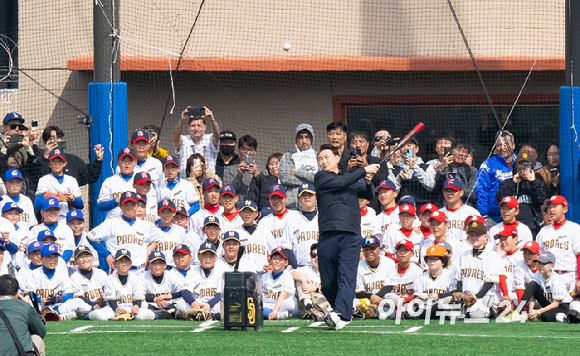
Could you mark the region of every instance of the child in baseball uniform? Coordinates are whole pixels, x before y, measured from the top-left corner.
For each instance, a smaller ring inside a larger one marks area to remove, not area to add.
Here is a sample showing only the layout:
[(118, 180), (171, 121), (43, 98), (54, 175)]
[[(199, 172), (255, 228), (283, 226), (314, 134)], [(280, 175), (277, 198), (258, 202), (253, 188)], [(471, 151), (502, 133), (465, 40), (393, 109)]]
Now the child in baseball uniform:
[(518, 301), (514, 276), (515, 266), (523, 260), (523, 253), (518, 247), (518, 231), (514, 226), (506, 225), (494, 238), (497, 242), (498, 245), (503, 252), (502, 260), (504, 269), (504, 274), (500, 276), (500, 280), (499, 287), (496, 291), (497, 299), (507, 301), (511, 303), (515, 306)]
[(363, 197), (359, 196), (359, 205), (361, 216), (361, 236), (365, 237), (370, 236), (374, 236), (380, 232), (378, 227), (376, 225), (376, 213), (374, 209), (367, 206), (370, 202), (369, 200)]
[(75, 248), (82, 246), (86, 247), (91, 251), (93, 267), (99, 267), (100, 263), (99, 256), (103, 256), (103, 263), (106, 264), (106, 260), (107, 252), (105, 244), (95, 242), (88, 239), (87, 234), (84, 230), (85, 222), (83, 212), (77, 209), (72, 209), (67, 214), (67, 224), (72, 230), (75, 242)]
[(409, 302), (413, 299), (414, 289), (414, 282), (423, 272), (422, 268), (417, 263), (411, 262), (411, 260), (415, 254), (416, 249), (412, 241), (407, 239), (402, 239), (395, 244), (395, 256), (398, 260), (394, 267), (395, 271), (395, 279), (396, 283), (393, 289), (392, 293), (396, 294), (399, 298), (403, 298), (405, 303)]
[(298, 266), (307, 266), (311, 263), (310, 253), (310, 249), (312, 245), (317, 243), (319, 235), (317, 202), (315, 188), (312, 183), (305, 183), (299, 186), (298, 193), (298, 201), (300, 208), (299, 212), (288, 217), (287, 226), (288, 232), (285, 236), (291, 240), (283, 243), (283, 247), (292, 250), (296, 258)]
[(34, 210), (33, 202), (26, 196), (21, 193), (23, 185), (23, 177), (20, 171), (16, 169), (10, 169), (6, 171), (4, 178), (4, 184), (7, 192), (1, 197), (0, 204), (0, 210), (6, 204), (11, 202), (16, 203), (23, 211), (21, 214), (21, 221), (29, 227), (39, 224), (38, 223)]
[(182, 179), (179, 175), (180, 167), (178, 159), (171, 155), (164, 157), (162, 161), (163, 172), (166, 179), (166, 187), (169, 192), (165, 193), (172, 200), (176, 207), (183, 207), (188, 213), (188, 215), (192, 215), (200, 209), (200, 198), (194, 185), (186, 179)]
[(21, 292), (26, 292), (21, 288), (25, 285), (28, 285), (33, 282), (30, 280), (32, 279), (31, 274), (34, 270), (39, 268), (43, 265), (41, 253), (42, 248), (44, 245), (42, 242), (36, 241), (29, 244), (27, 250), (26, 259), (26, 263), (24, 263), (18, 271), (17, 278), (19, 282)]
[(536, 241), (530, 241), (523, 245), (522, 251), (523, 259), (518, 262), (514, 268), (514, 281), (518, 302), (521, 302), (526, 286), (533, 280), (537, 270), (537, 264), (536, 260), (540, 257), (541, 247)]
[(419, 220), (416, 217), (416, 210), (414, 206), (410, 204), (406, 204), (399, 207), (399, 218), (400, 224), (399, 228), (395, 230), (392, 228), (389, 229), (385, 243), (385, 250), (392, 255), (394, 255), (396, 243), (403, 239), (409, 240), (413, 243), (414, 247), (413, 255), (410, 262), (419, 263), (419, 247), (423, 237), (422, 233), (413, 227), (414, 222)]
[(444, 182), (443, 195), (446, 202), (446, 206), (439, 210), (445, 213), (449, 221), (450, 236), (453, 236), (462, 241), (467, 241), (467, 234), (464, 230), (464, 222), (468, 216), (480, 216), (479, 212), (471, 206), (463, 204), (461, 200), (465, 193), (463, 189), (462, 183), (459, 178), (449, 178)]
[(151, 176), (152, 180), (153, 189), (158, 197), (161, 197), (163, 191), (166, 186), (166, 182), (161, 163), (158, 159), (152, 157), (147, 154), (150, 147), (149, 141), (150, 139), (149, 134), (147, 131), (139, 129), (134, 131), (131, 136), (130, 147), (134, 152), (136, 160), (135, 173), (147, 172)]
[[(517, 247), (521, 250), (524, 244), (533, 240), (532, 232), (530, 230), (526, 225), (516, 220), (516, 217), (519, 213), (519, 204), (516, 198), (511, 196), (505, 196), (500, 203), (500, 211), (502, 222), (490, 228), (489, 233), (490, 236), (496, 236), (506, 226), (516, 228), (518, 240)], [(504, 253), (498, 245), (497, 247), (497, 251), (502, 257)], [(494, 239), (496, 244), (500, 241)]]
[(309, 319), (316, 310), (321, 309), (324, 313), (328, 313), (331, 309), (330, 305), (320, 290), (321, 285), (320, 274), (318, 267), (318, 243), (313, 243), (310, 248), (310, 264), (305, 266), (299, 267), (298, 269), (290, 271), (295, 281), (298, 304), (298, 311), (303, 319)]
[(133, 180), (133, 189), (136, 193), (142, 197), (145, 197), (146, 202), (146, 208), (144, 217), (142, 219), (149, 222), (154, 223), (159, 219), (157, 212), (158, 195), (156, 190), (152, 189), (153, 183), (151, 176), (148, 172), (140, 172), (135, 174)]
[(222, 263), (225, 272), (233, 272), (237, 263), (238, 265), (238, 271), (243, 272), (252, 272), (259, 273), (263, 271), (263, 266), (259, 266), (255, 265), (249, 256), (244, 253), (238, 261), (239, 250), (241, 246), (239, 238), (239, 232), (232, 230), (225, 233), (223, 237), (223, 254), (219, 255), (218, 258), (219, 262)]
[[(4, 240), (2, 244), (10, 253), (12, 261), (17, 269), (20, 269), (26, 263), (26, 253), (29, 237), (29, 233), (28, 224), (21, 221), (21, 218), (23, 211), (17, 203), (11, 202), (3, 205), (2, 208), (2, 217), (8, 221), (9, 223), (13, 225), (14, 231), (9, 233), (6, 230), (3, 235), (7, 235), (8, 243)], [(2, 224), (9, 225), (3, 219), (0, 225), (0, 228)]]
[(66, 219), (66, 215), (70, 208), (83, 209), (84, 205), (80, 188), (77, 181), (74, 177), (64, 174), (64, 169), (67, 164), (66, 158), (66, 154), (57, 148), (51, 151), (48, 158), (48, 165), (52, 172), (40, 178), (37, 187), (34, 205), (37, 210), (41, 210), (45, 198), (54, 198), (58, 200), (60, 208), (60, 221), (65, 223)]
[(296, 308), (296, 304), (294, 296), (295, 290), (293, 276), (285, 269), (288, 265), (288, 259), (285, 253), (287, 251), (280, 248), (275, 248), (271, 253), (269, 257), (269, 261), (273, 269), (261, 276), (261, 283), (263, 295), (263, 310), (264, 318), (270, 320), (275, 320), (286, 319), (292, 316)]
[(118, 169), (116, 174), (106, 179), (103, 183), (100, 190), (96, 206), (97, 210), (107, 212), (107, 218), (117, 217), (121, 216), (120, 201), (121, 194), (128, 191), (134, 191), (133, 184), (134, 170), (137, 163), (135, 152), (129, 148), (125, 148), (118, 151), (117, 162)]
[[(180, 226), (185, 230), (187, 245), (190, 251), (196, 250), (199, 245), (203, 242), (202, 238), (192, 229), (190, 229), (189, 224), (189, 216), (187, 212), (184, 207), (176, 207), (174, 216), (173, 221), (174, 224)], [(196, 256), (192, 254), (192, 264), (198, 264)]]
[(398, 206), (396, 203), (396, 198), (398, 194), (395, 183), (389, 180), (382, 180), (375, 190), (378, 194), (378, 198), (384, 210), (376, 216), (376, 224), (380, 230), (379, 232), (382, 240), (383, 240), (388, 228), (393, 222), (397, 221), (398, 215)]
[(223, 234), (228, 231), (234, 230), (242, 225), (243, 221), (239, 215), (239, 211), (236, 207), (238, 201), (238, 197), (234, 186), (230, 184), (225, 184), (220, 190), (220, 205), (223, 206), (223, 211), (220, 217), (220, 223), (222, 230), (220, 236), (220, 240), (223, 240)]
[(210, 216), (219, 217), (223, 212), (223, 207), (219, 204), (220, 196), (220, 185), (219, 181), (213, 178), (206, 178), (202, 184), (202, 193), (204, 197), (204, 206), (198, 211), (192, 215), (190, 215), (189, 228), (194, 231), (198, 235), (203, 237), (203, 231), (202, 231), (206, 217)]
[(173, 219), (175, 215), (175, 207), (173, 201), (169, 200), (162, 200), (158, 205), (158, 212), (160, 219), (157, 225), (159, 232), (158, 251), (163, 252), (164, 256), (163, 258), (169, 270), (175, 266), (172, 255), (173, 252), (178, 245), (187, 245), (188, 242), (186, 236), (185, 229), (173, 223)]
[(50, 230), (56, 238), (56, 243), (64, 261), (68, 264), (71, 259), (72, 255), (75, 248), (73, 231), (66, 224), (66, 216), (63, 222), (61, 219), (61, 211), (59, 201), (55, 198), (45, 198), (42, 204), (41, 214), (44, 220), (44, 222), (31, 228), (30, 231), (29, 238), (29, 242), (33, 242), (30, 239), (34, 239), (39, 235), (41, 231)]
[(243, 222), (242, 226), (237, 229), (239, 236), (240, 242), (245, 248), (245, 255), (249, 256), (256, 268), (257, 269), (262, 270), (269, 265), (268, 256), (268, 239), (272, 239), (269, 232), (262, 228), (261, 223), (256, 223), (258, 216), (257, 206), (254, 201), (246, 199), (243, 202), (240, 208), (240, 217), (242, 218)]
[[(419, 211), (419, 217), (421, 224), (419, 228), (423, 236), (423, 240), (430, 238), (432, 239), (432, 233), (430, 229), (429, 221), (432, 213), (439, 210), (436, 206), (431, 203), (427, 203), (422, 206)], [(418, 263), (422, 263), (421, 259)]]
[(93, 310), (99, 310), (107, 305), (103, 298), (103, 289), (107, 280), (108, 276), (103, 270), (94, 267), (93, 264), (95, 257), (92, 250), (87, 246), (81, 245), (76, 248), (74, 255), (75, 264), (79, 267), (70, 277), (75, 300), (76, 298), (78, 303), (77, 315), (79, 319), (88, 319), (88, 313)]
[(146, 308), (154, 312), (149, 314), (149, 319), (169, 319), (173, 318), (172, 313), (175, 309), (175, 305), (179, 298), (181, 298), (183, 287), (185, 280), (181, 277), (166, 270), (167, 265), (164, 252), (154, 251), (149, 255), (148, 261), (149, 271), (144, 273), (145, 293)]
[(426, 269), (428, 267), (425, 261), (426, 252), (431, 246), (445, 243), (449, 244), (454, 252), (453, 255), (448, 255), (449, 262), (448, 265), (453, 261), (458, 261), (462, 253), (466, 250), (470, 249), (470, 247), (466, 242), (462, 242), (458, 239), (451, 238), (447, 235), (449, 232), (449, 222), (446, 214), (441, 211), (434, 211), (429, 218), (429, 227), (432, 234), (421, 241), (420, 246), (420, 255), (422, 267)]

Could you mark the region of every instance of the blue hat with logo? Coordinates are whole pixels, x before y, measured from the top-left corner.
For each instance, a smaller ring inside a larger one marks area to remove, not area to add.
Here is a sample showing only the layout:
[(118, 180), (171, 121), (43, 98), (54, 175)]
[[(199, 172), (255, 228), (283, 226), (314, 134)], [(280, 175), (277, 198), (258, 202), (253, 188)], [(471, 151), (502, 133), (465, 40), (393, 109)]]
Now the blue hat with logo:
[(165, 199), (165, 200), (160, 201), (158, 204), (158, 212), (160, 212), (164, 209), (169, 209), (174, 212), (176, 211), (176, 208), (174, 203), (173, 202), (173, 201)]
[(298, 197), (300, 197), (302, 193), (307, 192), (307, 193), (316, 194), (315, 188), (313, 184), (311, 183), (304, 183), (299, 186)]
[(52, 198), (46, 198), (43, 200), (42, 211), (46, 210), (50, 208), (60, 208), (58, 199), (54, 198), (50, 197)]
[(152, 262), (156, 260), (164, 260), (162, 261), (166, 262), (165, 256), (162, 252), (158, 251), (152, 251), (149, 256), (148, 260), (150, 261), (148, 262)]
[(8, 121), (13, 120), (20, 120), (23, 124), (25, 120), (24, 119), (21, 115), (15, 112), (13, 112), (11, 113), (6, 114), (3, 120), (3, 124), (6, 125)]
[(396, 191), (396, 186), (392, 181), (388, 180), (384, 180), (380, 182), (380, 184), (376, 187), (375, 191), (377, 192), (381, 189), (386, 189)]
[(66, 155), (61, 149), (57, 148), (51, 151), (50, 151), (48, 159), (50, 161), (54, 159), (55, 158), (60, 158), (64, 161), (66, 162)]
[(130, 251), (124, 248), (117, 250), (116, 254), (115, 255), (115, 261), (117, 261), (122, 258), (125, 257), (129, 257), (127, 258), (131, 259), (131, 255)]
[(253, 200), (247, 199), (245, 200), (244, 200), (239, 210), (242, 211), (242, 210), (247, 208), (253, 211), (258, 211), (258, 209), (257, 205)]
[(6, 203), (2, 208), (2, 213), (4, 213), (9, 210), (13, 209), (17, 209), (19, 213), (23, 213), (23, 209), (19, 207), (17, 203), (13, 202), (9, 202), (11, 203)]
[(150, 140), (148, 132), (143, 130), (137, 130), (132, 133), (131, 139), (131, 143), (134, 143), (140, 140), (145, 140), (143, 141), (149, 142)]
[(28, 245), (27, 252), (29, 254), (33, 252), (38, 250), (42, 250), (42, 249), (44, 245), (42, 242), (36, 241), (34, 242), (33, 242)]
[(229, 194), (235, 197), (237, 194), (236, 190), (232, 184), (225, 184), (220, 190), (220, 196), (222, 196), (226, 194)]
[(78, 209), (71, 209), (67, 214), (67, 220), (66, 218), (67, 223), (71, 220), (75, 218), (78, 218), (84, 221), (84, 216), (82, 211)]
[(180, 252), (186, 255), (191, 255), (191, 251), (189, 247), (187, 245), (183, 244), (178, 244), (175, 248), (173, 252), (173, 255), (175, 255), (175, 253)]
[(210, 251), (216, 254), (217, 254), (217, 246), (211, 242), (210, 241), (206, 241), (201, 244), (199, 249), (198, 254), (201, 254), (205, 252)]
[(408, 204), (415, 206), (415, 199), (413, 196), (409, 195), (405, 195), (401, 197), (399, 201), (399, 205)]
[(54, 254), (56, 254), (59, 256), (61, 255), (56, 245), (48, 244), (46, 245), (44, 245), (41, 250), (41, 256), (44, 257)]
[(173, 164), (177, 166), (178, 167), (180, 167), (179, 161), (174, 156), (170, 155), (168, 155), (162, 159), (162, 165), (163, 169), (166, 165), (171, 164)]
[(457, 178), (450, 178), (446, 180), (444, 184), (444, 189), (450, 188), (456, 191), (462, 190), (463, 189), (461, 180)]
[(273, 213), (273, 209), (270, 207), (265, 207), (261, 209), (260, 214), (260, 215), (262, 218), (269, 215)]
[(220, 224), (219, 220), (216, 216), (210, 215), (211, 216), (207, 216), (204, 220), (204, 227), (208, 225), (215, 225), (219, 226)]
[(130, 148), (122, 148), (118, 153), (118, 160), (122, 159), (125, 156), (129, 156), (133, 159), (134, 159), (135, 161), (136, 157), (134, 150)]
[(42, 241), (47, 238), (50, 237), (56, 241), (56, 237), (52, 231), (47, 229), (39, 232), (37, 237), (37, 241)]
[(223, 242), (230, 240), (234, 240), (239, 242), (239, 235), (237, 231), (232, 230), (227, 232), (226, 232), (223, 237)]
[(74, 255), (74, 259), (77, 259), (80, 254), (84, 252), (86, 252), (90, 254), (91, 255), (93, 255), (92, 251), (86, 246), (85, 245), (81, 245), (75, 250)]
[(286, 191), (285, 187), (281, 184), (273, 184), (271, 187), (270, 185), (268, 197), (275, 195), (282, 197), (286, 197)]
[(4, 178), (4, 182), (6, 182), (12, 179), (16, 178), (23, 179), (23, 177), (20, 171), (16, 169), (11, 169), (7, 171), (6, 170)]
[(211, 187), (216, 186), (220, 187), (220, 183), (214, 178), (208, 178), (206, 179), (205, 179), (202, 185), (202, 187), (204, 191), (210, 189)]

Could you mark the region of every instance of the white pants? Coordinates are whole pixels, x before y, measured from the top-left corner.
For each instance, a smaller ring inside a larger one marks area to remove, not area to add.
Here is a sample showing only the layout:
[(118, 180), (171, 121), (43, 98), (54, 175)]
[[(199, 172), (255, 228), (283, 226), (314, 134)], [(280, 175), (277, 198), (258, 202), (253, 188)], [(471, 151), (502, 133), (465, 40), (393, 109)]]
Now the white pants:
[[(175, 304), (176, 309), (182, 312), (185, 312), (191, 309), (191, 305), (184, 301), (183, 298), (179, 298)], [(220, 313), (221, 303), (222, 302), (217, 302), (209, 311), (213, 314)]]
[(86, 312), (91, 310), (90, 306), (82, 300), (78, 298), (72, 298), (63, 303), (56, 304), (50, 307), (54, 310), (59, 314), (66, 314), (71, 312), (82, 311)]
[[(106, 306), (106, 307), (99, 309), (94, 310), (89, 313), (89, 320), (100, 320), (102, 321), (109, 320), (114, 317), (118, 316), (117, 312), (113, 310), (110, 306)], [(147, 303), (143, 302), (140, 308), (138, 314), (133, 317), (137, 320), (154, 320), (155, 316), (154, 311), (147, 309)]]
[(480, 319), (485, 318), (489, 318), (491, 314), (490, 309), (496, 302), (495, 296), (489, 296), (489, 295), (477, 300), (475, 304), (471, 306), (469, 310), (470, 318), (478, 318)]
[[(294, 315), (296, 311), (296, 302), (294, 298), (286, 298), (283, 302), (278, 311), (278, 313), (288, 311), (290, 315)], [(275, 306), (275, 303), (264, 303), (264, 306), (263, 304), (264, 309), (271, 309), (273, 310)]]

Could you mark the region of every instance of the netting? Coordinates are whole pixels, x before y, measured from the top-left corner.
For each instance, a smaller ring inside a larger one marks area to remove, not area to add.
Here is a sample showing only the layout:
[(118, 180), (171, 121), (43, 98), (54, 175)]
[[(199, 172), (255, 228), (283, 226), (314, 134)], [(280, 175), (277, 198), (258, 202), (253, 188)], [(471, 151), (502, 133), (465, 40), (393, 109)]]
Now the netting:
[[(274, 152), (295, 152), (295, 127), (301, 123), (311, 123), (315, 134), (314, 148), (327, 141), (326, 126), (333, 121), (345, 122), (349, 131), (366, 131), (372, 144), (376, 131), (386, 128), (393, 137), (402, 137), (420, 121), (427, 127), (417, 138), (420, 144), (419, 156), (425, 161), (436, 158), (435, 145), (438, 137), (445, 136), (466, 140), (472, 145), (475, 168), (492, 153), (499, 122), (514, 134), (517, 147), (526, 141), (535, 145), (540, 163), (547, 164), (546, 148), (558, 139), (558, 89), (564, 84), (565, 14), (564, 1), (507, 1), (427, 0), (403, 1), (356, 0), (340, 1), (317, 0), (245, 1), (121, 0), (119, 14), (119, 52), (111, 54), (121, 63), (121, 80), (128, 85), (128, 131), (151, 124), (162, 128), (160, 146), (174, 153), (172, 133), (185, 106), (211, 108), (222, 130), (233, 130), (238, 137), (249, 134), (258, 140), (257, 164), (265, 170), (267, 157)], [(0, 77), (9, 74), (0, 84), (1, 114), (17, 111), (27, 119), (39, 120), (41, 129), (50, 124), (60, 127), (66, 134), (67, 150), (88, 162), (90, 149), (86, 127), (78, 124), (77, 117), (88, 114), (87, 87), (93, 76), (93, 3), (84, 1), (24, 2), (2, 0), (0, 6), (18, 10), (17, 30), (1, 29), (13, 41), (2, 41), (17, 60), (11, 63), (3, 51)]]

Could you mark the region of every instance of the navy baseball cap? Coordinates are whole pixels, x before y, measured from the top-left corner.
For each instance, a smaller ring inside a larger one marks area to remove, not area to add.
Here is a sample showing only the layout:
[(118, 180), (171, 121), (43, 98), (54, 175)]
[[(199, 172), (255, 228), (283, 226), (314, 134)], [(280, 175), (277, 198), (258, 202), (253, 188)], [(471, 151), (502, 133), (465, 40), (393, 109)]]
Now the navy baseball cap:
[(265, 208), (261, 209), (260, 214), (262, 218), (269, 215), (273, 213), (273, 209), (270, 207), (263, 207)]
[(156, 260), (163, 260), (165, 263), (166, 261), (165, 256), (162, 252), (158, 251), (152, 251), (149, 256), (149, 262), (152, 262)]
[(200, 246), (199, 251), (198, 249), (198, 254), (201, 254), (205, 252), (210, 251), (214, 253), (215, 254), (217, 254), (217, 246), (211, 242), (208, 241), (204, 241)]
[(72, 209), (67, 213), (67, 217), (66, 219), (67, 223), (71, 220), (76, 218), (80, 219), (84, 221), (84, 216), (82, 211), (78, 209)]
[(456, 178), (450, 178), (446, 180), (444, 184), (444, 189), (450, 188), (456, 191), (462, 190), (463, 189), (462, 184), (460, 179)]
[(46, 210), (50, 208), (60, 208), (59, 203), (59, 201), (55, 198), (47, 198), (43, 200), (42, 211)]
[(225, 130), (220, 133), (220, 140), (231, 140), (236, 141), (236, 136), (234, 132), (230, 130)]
[(187, 245), (183, 244), (178, 244), (175, 248), (173, 252), (173, 255), (178, 252), (180, 252), (186, 255), (191, 255), (191, 251), (189, 247)]
[(315, 188), (313, 184), (311, 183), (305, 183), (300, 185), (298, 193), (298, 197), (300, 197), (302, 193), (307, 192), (307, 193), (316, 194)]
[(409, 204), (415, 206), (415, 199), (413, 196), (409, 195), (405, 195), (400, 199), (399, 204), (400, 206), (405, 204)]
[(164, 209), (169, 209), (174, 212), (176, 211), (175, 204), (170, 200), (163, 200), (158, 203), (158, 212), (160, 212)]
[(181, 214), (185, 216), (185, 217), (189, 217), (188, 211), (183, 207), (176, 207), (175, 210), (176, 214)]
[(123, 248), (118, 250), (117, 251), (115, 255), (115, 261), (117, 261), (123, 257), (127, 256), (130, 260), (131, 258), (131, 254), (129, 250)]
[(239, 236), (238, 232), (232, 230), (227, 232), (226, 232), (223, 237), (223, 242), (230, 240), (234, 240), (239, 242)]
[(81, 245), (75, 250), (74, 255), (74, 259), (77, 259), (79, 255), (85, 252), (90, 254), (92, 256), (93, 254), (90, 249), (86, 246), (85, 245)]
[(139, 185), (144, 183), (147, 182), (147, 181), (152, 183), (151, 175), (147, 172), (139, 172), (134, 175), (133, 183), (134, 181), (134, 183)]
[(269, 257), (271, 258), (272, 257), (277, 254), (281, 256), (285, 259), (288, 260), (288, 258), (286, 254), (284, 253), (282, 248), (280, 247), (273, 249)]
[(138, 203), (138, 201), (137, 194), (134, 192), (129, 191), (122, 193), (120, 197), (120, 205), (122, 205), (128, 201), (132, 201), (136, 203)]
[(50, 161), (55, 158), (60, 158), (64, 161), (66, 162), (66, 154), (60, 149), (57, 148), (51, 151), (50, 151), (48, 159)]
[(37, 237), (37, 241), (42, 241), (50, 237), (55, 241), (56, 241), (56, 238), (53, 232), (52, 231), (47, 229), (48, 230), (43, 230), (39, 232)]
[(36, 241), (37, 242), (33, 242), (28, 245), (27, 252), (29, 254), (33, 252), (38, 250), (42, 250), (42, 249), (44, 245), (42, 242)]
[(216, 186), (220, 187), (220, 182), (213, 178), (208, 178), (206, 179), (205, 179), (202, 185), (202, 187), (204, 191), (209, 189), (214, 186)]
[(137, 201), (140, 202), (145, 202), (143, 203), (147, 204), (147, 197), (143, 195), (137, 194), (136, 193)]
[(12, 179), (16, 178), (23, 179), (23, 177), (20, 171), (16, 169), (11, 169), (7, 171), (6, 170), (4, 178), (4, 182), (6, 182)]
[(23, 124), (25, 120), (24, 119), (21, 115), (15, 112), (13, 112), (11, 113), (6, 114), (3, 120), (3, 124), (6, 125), (8, 121), (13, 120), (20, 120)]
[(168, 155), (162, 159), (162, 165), (163, 169), (166, 165), (171, 164), (173, 164), (177, 166), (179, 169), (180, 165), (178, 161), (174, 156), (170, 155)]
[(132, 133), (131, 139), (131, 143), (134, 143), (140, 140), (145, 140), (143, 141), (149, 142), (150, 140), (148, 132), (143, 130), (137, 130)]
[(118, 160), (122, 159), (125, 156), (129, 156), (135, 160), (136, 158), (135, 151), (130, 148), (123, 148), (125, 149), (121, 149), (118, 154)]
[(268, 197), (270, 197), (274, 195), (277, 195), (281, 197), (286, 197), (286, 191), (285, 187), (281, 184), (275, 184), (271, 186), (270, 185)]
[(48, 244), (50, 245), (44, 245), (41, 250), (41, 256), (44, 257), (54, 254), (61, 256), (61, 255), (56, 245)]
[(19, 205), (14, 202), (10, 202), (5, 204), (2, 209), (2, 213), (4, 213), (9, 210), (13, 209), (17, 209), (19, 213), (22, 213), (23, 211), (23, 209), (18, 206)]
[(242, 205), (239, 210), (241, 211), (246, 208), (251, 210), (254, 211), (258, 211), (258, 208), (256, 203), (252, 200), (247, 199), (243, 201)]
[(235, 197), (237, 194), (236, 190), (233, 185), (229, 184), (225, 184), (220, 190), (220, 196), (222, 196), (226, 194), (229, 194)]
[(376, 187), (375, 191), (377, 192), (381, 189), (386, 189), (396, 191), (396, 186), (392, 181), (388, 180), (384, 180), (380, 182), (380, 184)]
[(210, 215), (211, 216), (207, 216), (204, 220), (204, 227), (208, 225), (215, 225), (219, 226), (220, 224), (219, 220), (216, 216)]

